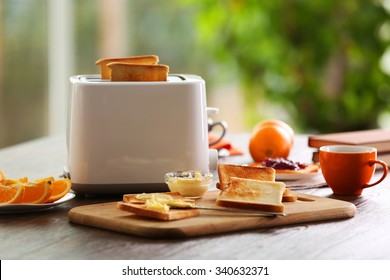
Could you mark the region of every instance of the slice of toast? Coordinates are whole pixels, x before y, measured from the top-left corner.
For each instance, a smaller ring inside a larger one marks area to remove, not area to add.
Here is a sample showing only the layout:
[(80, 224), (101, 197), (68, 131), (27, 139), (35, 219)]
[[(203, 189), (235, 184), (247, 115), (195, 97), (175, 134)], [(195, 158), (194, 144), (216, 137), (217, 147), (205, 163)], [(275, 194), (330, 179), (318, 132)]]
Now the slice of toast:
[[(118, 209), (134, 213), (136, 215), (148, 217), (155, 219), (169, 221), (183, 219), (200, 215), (200, 209), (191, 209), (191, 205), (194, 201), (185, 198), (177, 192), (166, 192), (164, 193), (154, 193), (132, 194), (127, 194), (123, 195), (123, 202), (118, 202), (117, 205)], [(154, 206), (152, 207), (148, 207), (149, 200)]]
[(282, 213), (284, 210), (284, 206), (282, 203), (283, 194), (286, 186), (283, 182), (265, 181), (256, 180), (233, 177), (231, 177), (229, 186), (223, 190), (217, 198), (216, 204), (223, 207), (228, 207), (244, 209), (249, 209), (273, 212), (278, 212)]
[(111, 73), (111, 69), (107, 66), (109, 63), (116, 62), (128, 63), (141, 64), (157, 64), (159, 60), (159, 57), (155, 55), (146, 55), (144, 56), (136, 56), (117, 58), (106, 58), (96, 61), (96, 65), (100, 65), (101, 78), (104, 79), (110, 79)]
[(136, 203), (141, 204), (145, 203), (146, 200), (151, 198), (152, 196), (156, 196), (160, 198), (173, 199), (179, 199), (193, 202), (193, 200), (186, 199), (186, 198), (182, 196), (179, 192), (162, 192), (160, 193), (150, 193), (130, 194), (124, 194), (123, 197), (123, 202), (130, 203)]
[(218, 189), (222, 190), (228, 186), (230, 181), (231, 177), (243, 178), (264, 181), (275, 181), (275, 169), (267, 167), (250, 166), (246, 166), (230, 164), (219, 164), (218, 167), (219, 184), (216, 185)]
[(137, 64), (117, 62), (112, 62), (107, 65), (111, 70), (110, 80), (113, 81), (167, 81), (168, 78), (169, 68), (167, 65), (155, 64), (157, 65), (147, 64)]
[(121, 210), (127, 211), (133, 213), (137, 215), (151, 218), (160, 220), (169, 221), (178, 220), (197, 216), (201, 213), (199, 209), (172, 209), (167, 212), (163, 212), (147, 209), (145, 208), (145, 204), (118, 202), (116, 207)]

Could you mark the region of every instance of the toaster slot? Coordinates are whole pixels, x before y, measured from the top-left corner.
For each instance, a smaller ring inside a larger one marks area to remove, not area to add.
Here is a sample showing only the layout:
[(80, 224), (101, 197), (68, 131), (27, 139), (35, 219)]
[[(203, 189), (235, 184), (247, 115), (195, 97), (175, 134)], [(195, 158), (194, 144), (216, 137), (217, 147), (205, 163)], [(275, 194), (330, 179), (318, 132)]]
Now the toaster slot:
[[(175, 74), (169, 74), (168, 77), (168, 82), (174, 82), (187, 81), (192, 78), (193, 79), (198, 79), (201, 77), (193, 75)], [(83, 76), (79, 76), (78, 78), (81, 82), (88, 83), (111, 82), (108, 80), (101, 79), (100, 75), (81, 75)]]

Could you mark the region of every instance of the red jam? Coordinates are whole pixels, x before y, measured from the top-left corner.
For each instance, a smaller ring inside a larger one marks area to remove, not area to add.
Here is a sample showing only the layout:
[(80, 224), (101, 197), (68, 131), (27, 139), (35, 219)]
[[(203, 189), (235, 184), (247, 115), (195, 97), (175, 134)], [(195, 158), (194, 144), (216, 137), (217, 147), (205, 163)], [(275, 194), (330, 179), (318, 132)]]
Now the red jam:
[(294, 170), (296, 170), (305, 169), (308, 165), (304, 163), (299, 162), (295, 162), (291, 160), (283, 158), (266, 158), (262, 163), (262, 165), (267, 167), (271, 167), (275, 169)]

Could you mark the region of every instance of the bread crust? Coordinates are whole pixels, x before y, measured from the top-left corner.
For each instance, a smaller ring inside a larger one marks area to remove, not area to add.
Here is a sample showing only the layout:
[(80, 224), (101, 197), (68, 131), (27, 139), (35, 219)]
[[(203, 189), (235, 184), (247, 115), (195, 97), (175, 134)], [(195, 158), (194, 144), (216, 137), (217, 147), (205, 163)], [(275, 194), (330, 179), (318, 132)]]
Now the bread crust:
[(282, 200), (282, 202), (293, 202), (297, 201), (298, 197), (294, 195), (283, 195)]
[(297, 200), (297, 196), (292, 194), (290, 188), (286, 187), (283, 193), (282, 202), (295, 202)]

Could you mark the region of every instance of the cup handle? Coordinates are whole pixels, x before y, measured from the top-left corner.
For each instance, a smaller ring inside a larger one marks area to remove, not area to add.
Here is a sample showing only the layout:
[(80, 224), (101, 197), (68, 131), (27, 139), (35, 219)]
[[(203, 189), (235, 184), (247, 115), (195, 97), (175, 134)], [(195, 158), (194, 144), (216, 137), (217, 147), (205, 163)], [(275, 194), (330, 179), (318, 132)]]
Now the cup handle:
[(227, 123), (224, 121), (217, 121), (219, 122), (214, 122), (214, 123), (209, 126), (211, 126), (210, 130), (212, 130), (213, 127), (218, 125), (222, 127), (222, 132), (219, 138), (214, 141), (209, 143), (209, 146), (211, 146), (217, 143), (225, 136), (227, 128)]
[(375, 164), (379, 164), (382, 165), (383, 169), (383, 173), (381, 178), (377, 181), (373, 183), (369, 184), (368, 183), (363, 186), (363, 188), (366, 188), (371, 187), (378, 184), (383, 181), (388, 174), (388, 167), (386, 163), (380, 160), (370, 160), (368, 164), (371, 166)]

